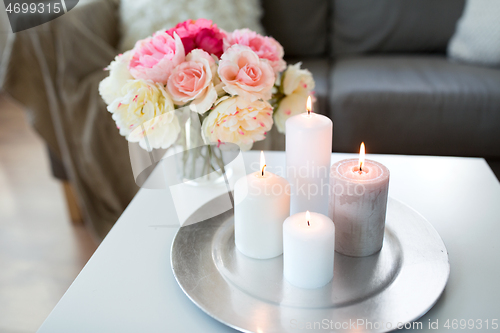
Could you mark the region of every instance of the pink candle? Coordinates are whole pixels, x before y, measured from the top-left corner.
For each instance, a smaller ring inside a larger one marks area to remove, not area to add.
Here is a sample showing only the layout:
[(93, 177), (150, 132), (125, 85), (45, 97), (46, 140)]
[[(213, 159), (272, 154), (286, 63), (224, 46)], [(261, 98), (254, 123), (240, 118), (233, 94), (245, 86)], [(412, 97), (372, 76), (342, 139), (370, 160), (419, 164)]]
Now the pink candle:
[(383, 164), (370, 160), (364, 160), (364, 143), (360, 150), (360, 158), (343, 160), (332, 165), (330, 175), (330, 195), (329, 216), (334, 221), (336, 228), (336, 251), (345, 255), (357, 257), (369, 256), (377, 252), (382, 248), (385, 226), (389, 179), (389, 171)]

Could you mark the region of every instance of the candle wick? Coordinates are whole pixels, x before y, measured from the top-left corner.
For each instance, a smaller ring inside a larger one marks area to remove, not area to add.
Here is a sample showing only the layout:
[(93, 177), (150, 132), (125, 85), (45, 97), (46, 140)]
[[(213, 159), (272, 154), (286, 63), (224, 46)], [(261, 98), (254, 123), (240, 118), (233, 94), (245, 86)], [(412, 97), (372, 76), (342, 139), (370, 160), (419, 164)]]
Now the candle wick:
[(307, 222), (308, 226), (310, 226), (310, 222), (308, 220)]
[(307, 114), (310, 115), (311, 113), (311, 111), (309, 110), (307, 110)]
[(264, 174), (264, 170), (267, 165), (264, 165), (262, 168), (262, 172), (261, 173), (263, 178)]

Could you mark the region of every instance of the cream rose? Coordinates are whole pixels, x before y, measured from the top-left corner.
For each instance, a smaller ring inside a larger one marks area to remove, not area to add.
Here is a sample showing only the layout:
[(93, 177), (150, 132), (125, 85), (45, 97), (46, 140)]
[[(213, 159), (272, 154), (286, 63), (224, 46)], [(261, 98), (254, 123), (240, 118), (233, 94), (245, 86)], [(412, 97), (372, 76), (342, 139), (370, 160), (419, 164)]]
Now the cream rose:
[(140, 147), (148, 151), (155, 149), (165, 149), (171, 146), (176, 140), (181, 129), (180, 126), (179, 121), (174, 111), (168, 111), (145, 122), (129, 134), (128, 141), (133, 142), (139, 142)]
[(174, 114), (174, 106), (173, 102), (166, 92), (162, 84), (140, 79), (138, 80), (129, 80), (122, 89), (123, 97), (116, 98), (108, 107), (108, 111), (112, 113), (112, 117), (116, 123), (121, 135), (131, 142), (139, 142), (144, 149), (146, 146), (145, 142), (141, 142), (145, 136), (153, 135), (154, 139), (150, 143), (150, 148), (165, 148), (171, 145), (175, 140), (180, 130), (178, 119)]
[(221, 144), (227, 142), (233, 143), (239, 145), (242, 150), (246, 150), (250, 149), (255, 141), (263, 140), (273, 124), (272, 111), (272, 107), (268, 102), (259, 100), (250, 103), (240, 96), (237, 96), (225, 99), (214, 108), (203, 122), (202, 127), (202, 134), (207, 142)]
[(213, 77), (216, 76), (216, 66), (214, 58), (204, 51), (200, 49), (194, 49), (189, 53), (184, 62), (175, 67), (168, 80), (167, 87), (175, 103), (182, 106), (191, 100), (190, 109), (201, 114), (209, 110), (217, 98), (217, 92), (214, 86)]
[(293, 93), (308, 93), (314, 89), (315, 83), (311, 72), (306, 69), (301, 69), (301, 62), (294, 65), (289, 65), (284, 73), (283, 86), (283, 91), (286, 95), (290, 95)]
[(293, 93), (290, 95), (286, 96), (281, 100), (279, 105), (274, 115), (274, 121), (278, 131), (281, 133), (285, 133), (285, 126), (286, 120), (292, 116), (299, 114), (304, 112), (304, 111), (308, 96), (308, 94), (304, 93)]
[(126, 83), (129, 80), (133, 79), (128, 68), (129, 63), (131, 58), (131, 50), (126, 52), (115, 57), (115, 58), (106, 69), (110, 71), (109, 76), (100, 82), (99, 87), (99, 92), (103, 99), (108, 105), (112, 103), (115, 99), (122, 96), (122, 88)]
[(268, 100), (272, 97), (272, 90), (275, 80), (275, 75), (273, 69), (267, 60), (261, 60), (256, 53), (246, 46), (235, 44), (225, 51), (220, 60), (218, 72), (221, 80), (225, 85), (223, 89), (231, 95), (238, 95), (246, 99), (251, 102), (259, 99)]

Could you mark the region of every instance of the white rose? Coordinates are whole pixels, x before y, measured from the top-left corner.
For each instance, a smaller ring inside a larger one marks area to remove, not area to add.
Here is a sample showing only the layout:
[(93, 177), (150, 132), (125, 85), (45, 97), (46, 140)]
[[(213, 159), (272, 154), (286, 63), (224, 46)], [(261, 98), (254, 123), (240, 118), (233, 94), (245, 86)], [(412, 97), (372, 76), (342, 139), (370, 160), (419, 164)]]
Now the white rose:
[(274, 121), (280, 133), (285, 133), (285, 126), (286, 120), (292, 116), (299, 114), (304, 112), (306, 103), (307, 102), (308, 94), (303, 92), (293, 93), (290, 95), (284, 97), (281, 101), (274, 115)]
[(219, 102), (203, 122), (202, 127), (202, 134), (207, 142), (221, 144), (227, 142), (233, 143), (239, 145), (242, 150), (246, 150), (250, 149), (255, 141), (263, 140), (268, 131), (272, 128), (273, 122), (272, 114), (273, 110), (271, 105), (267, 102), (259, 100), (250, 102), (239, 95), (231, 98), (226, 98)]
[(130, 73), (128, 67), (130, 61), (131, 55), (131, 50), (126, 52), (115, 57), (115, 58), (106, 69), (110, 71), (110, 75), (100, 82), (99, 87), (99, 92), (103, 99), (108, 105), (112, 103), (115, 99), (122, 96), (122, 88), (128, 80), (134, 79)]
[(311, 73), (311, 72), (306, 69), (300, 69), (301, 62), (294, 65), (289, 65), (284, 73), (283, 86), (283, 91), (286, 95), (290, 95), (294, 93), (305, 93), (307, 94), (315, 88), (315, 82)]
[(180, 126), (177, 117), (174, 113), (174, 104), (161, 83), (154, 83), (153, 81), (140, 79), (138, 80), (129, 80), (123, 87), (121, 93), (123, 96), (116, 99), (108, 106), (108, 111), (112, 113), (112, 117), (116, 123), (121, 135), (131, 142), (139, 142), (144, 149), (147, 149), (148, 145), (144, 138), (147, 137), (150, 149), (162, 148), (166, 148), (174, 142), (180, 131)]

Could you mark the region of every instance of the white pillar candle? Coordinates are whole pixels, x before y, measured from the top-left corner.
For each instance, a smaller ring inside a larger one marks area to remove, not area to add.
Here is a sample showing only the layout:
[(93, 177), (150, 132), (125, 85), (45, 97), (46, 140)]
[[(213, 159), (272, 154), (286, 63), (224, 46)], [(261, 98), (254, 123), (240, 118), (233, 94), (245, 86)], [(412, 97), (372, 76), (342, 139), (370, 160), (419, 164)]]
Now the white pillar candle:
[(283, 222), (289, 216), (290, 206), (290, 197), (289, 193), (288, 182), (283, 178), (265, 170), (265, 164), (263, 152), (261, 154), (261, 170), (250, 174), (238, 180), (235, 185), (234, 194), (235, 206), (234, 210), (235, 234), (235, 244), (237, 249), (246, 256), (257, 259), (266, 259), (278, 256), (283, 253)]
[(301, 212), (288, 217), (285, 221), (283, 226), (284, 266), (284, 276), (290, 283), (298, 287), (311, 289), (321, 287), (325, 285), (333, 278), (335, 245), (335, 226), (331, 219), (324, 215), (317, 213)]
[(329, 118), (322, 115), (310, 112), (310, 99), (308, 99), (308, 111), (304, 113), (289, 118), (286, 122), (286, 150), (287, 178), (291, 186), (291, 206), (290, 215), (308, 210), (326, 215), (328, 214), (329, 184), (329, 176), (331, 161), (333, 124)]
[(364, 143), (360, 150), (360, 158), (343, 160), (332, 165), (330, 177), (331, 187), (331, 194), (329, 212), (329, 217), (335, 221), (336, 229), (336, 251), (345, 255), (357, 257), (369, 256), (377, 252), (382, 248), (385, 226), (389, 180), (389, 170), (383, 165), (374, 161), (364, 159)]

